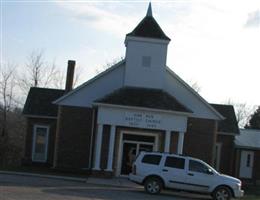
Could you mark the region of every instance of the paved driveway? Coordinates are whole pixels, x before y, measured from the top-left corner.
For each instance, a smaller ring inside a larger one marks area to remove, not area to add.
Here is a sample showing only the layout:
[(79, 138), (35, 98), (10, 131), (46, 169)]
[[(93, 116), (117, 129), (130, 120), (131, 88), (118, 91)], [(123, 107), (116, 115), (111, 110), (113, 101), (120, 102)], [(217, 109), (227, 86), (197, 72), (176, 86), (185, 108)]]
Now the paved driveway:
[[(45, 178), (32, 177), (24, 176), (12, 175), (8, 175), (0, 174), (0, 200), (84, 200), (124, 200), (128, 200), (133, 199), (137, 200), (146, 199), (153, 200), (157, 199), (164, 200), (176, 200), (193, 199), (188, 197), (184, 197), (182, 193), (176, 194), (163, 193), (159, 195), (155, 196), (147, 194), (140, 188), (113, 187), (89, 184), (72, 181), (67, 181)], [(202, 198), (198, 197), (197, 200)]]

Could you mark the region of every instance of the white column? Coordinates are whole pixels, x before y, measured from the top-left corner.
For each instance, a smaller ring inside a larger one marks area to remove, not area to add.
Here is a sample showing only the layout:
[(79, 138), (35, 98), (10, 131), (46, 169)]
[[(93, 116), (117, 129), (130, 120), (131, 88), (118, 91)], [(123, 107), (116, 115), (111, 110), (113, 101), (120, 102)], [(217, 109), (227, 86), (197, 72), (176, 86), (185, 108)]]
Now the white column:
[(101, 150), (102, 144), (103, 128), (103, 124), (98, 124), (97, 131), (95, 146), (95, 152), (94, 167), (93, 169), (96, 170), (100, 170), (100, 166)]
[(184, 153), (183, 152), (183, 148), (184, 138), (184, 132), (179, 132), (178, 143), (177, 153), (180, 154)]
[(167, 153), (170, 152), (170, 147), (171, 135), (171, 131), (170, 130), (166, 130), (165, 139), (164, 153), (165, 152)]
[(106, 171), (114, 171), (112, 170), (113, 160), (114, 149), (115, 139), (115, 126), (113, 125), (111, 125), (110, 132), (109, 148), (108, 156), (107, 167)]

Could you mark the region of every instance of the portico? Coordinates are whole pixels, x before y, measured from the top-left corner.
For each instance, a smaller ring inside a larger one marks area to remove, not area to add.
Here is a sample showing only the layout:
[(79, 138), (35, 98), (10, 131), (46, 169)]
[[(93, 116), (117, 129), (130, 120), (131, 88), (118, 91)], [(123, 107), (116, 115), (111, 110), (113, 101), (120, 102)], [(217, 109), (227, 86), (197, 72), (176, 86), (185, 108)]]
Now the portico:
[[(121, 171), (125, 163), (126, 150), (128, 156), (137, 155), (141, 150), (170, 152), (171, 140), (173, 134), (178, 134), (177, 149), (177, 154), (182, 154), (184, 137), (187, 127), (187, 117), (192, 114), (188, 112), (181, 112), (140, 107), (126, 106), (98, 103), (93, 104), (98, 107), (97, 122), (97, 127), (95, 141), (93, 170), (101, 170), (100, 166), (101, 160), (101, 151), (103, 134), (107, 134), (103, 130), (104, 125), (110, 125), (110, 130), (108, 146), (108, 152), (102, 152), (102, 154), (107, 153), (107, 162), (106, 171), (115, 173), (117, 176), (122, 174)], [(119, 142), (117, 147), (115, 144), (117, 127), (123, 127), (123, 131), (118, 131)], [(115, 157), (115, 149), (118, 150), (116, 160)], [(159, 132), (162, 133), (163, 137), (159, 138)], [(137, 131), (132, 131), (133, 128)], [(130, 135), (133, 137), (128, 137)]]

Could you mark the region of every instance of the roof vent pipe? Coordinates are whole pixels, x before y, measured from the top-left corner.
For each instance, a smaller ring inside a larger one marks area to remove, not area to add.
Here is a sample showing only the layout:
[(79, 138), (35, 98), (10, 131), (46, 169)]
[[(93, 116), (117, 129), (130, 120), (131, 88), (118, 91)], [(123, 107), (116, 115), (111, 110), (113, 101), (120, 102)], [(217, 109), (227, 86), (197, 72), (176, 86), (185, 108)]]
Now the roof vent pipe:
[(66, 78), (65, 93), (67, 93), (73, 89), (73, 83), (74, 73), (76, 62), (77, 61), (72, 60), (68, 60), (67, 74)]

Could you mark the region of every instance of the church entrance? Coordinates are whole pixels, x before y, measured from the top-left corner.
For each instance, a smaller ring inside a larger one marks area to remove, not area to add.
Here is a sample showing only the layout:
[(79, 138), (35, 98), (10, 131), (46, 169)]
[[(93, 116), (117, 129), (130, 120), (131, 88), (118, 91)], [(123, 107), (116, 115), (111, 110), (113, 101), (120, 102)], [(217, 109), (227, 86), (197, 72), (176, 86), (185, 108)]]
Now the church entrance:
[(141, 135), (138, 133), (135, 134), (123, 133), (122, 141), (121, 146), (121, 160), (120, 175), (128, 175), (132, 170), (132, 165), (138, 155), (141, 151), (157, 151), (157, 138), (156, 136), (148, 135)]

